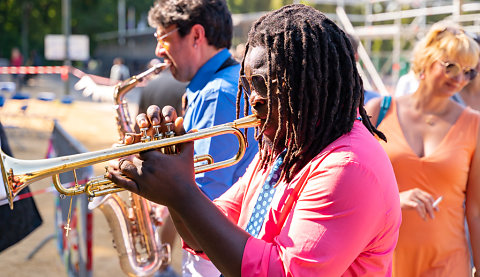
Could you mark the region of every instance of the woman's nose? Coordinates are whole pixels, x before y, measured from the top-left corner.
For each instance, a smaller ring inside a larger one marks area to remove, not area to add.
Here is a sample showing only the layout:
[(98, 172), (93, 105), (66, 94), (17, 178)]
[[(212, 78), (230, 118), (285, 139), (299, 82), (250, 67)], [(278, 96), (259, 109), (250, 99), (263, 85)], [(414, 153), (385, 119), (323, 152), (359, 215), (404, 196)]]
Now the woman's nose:
[(453, 78), (456, 82), (461, 83), (465, 83), (465, 84), (469, 82), (470, 81), (467, 76), (464, 73), (460, 73), (462, 74), (459, 74), (455, 77)]

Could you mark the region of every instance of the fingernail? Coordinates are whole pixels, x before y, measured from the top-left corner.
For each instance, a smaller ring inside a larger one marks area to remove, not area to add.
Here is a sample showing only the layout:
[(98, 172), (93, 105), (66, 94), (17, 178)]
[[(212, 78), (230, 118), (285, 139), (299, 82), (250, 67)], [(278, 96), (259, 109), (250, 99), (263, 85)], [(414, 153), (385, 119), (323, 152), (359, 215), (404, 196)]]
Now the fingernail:
[(171, 121), (171, 120), (170, 116), (165, 116), (165, 120), (167, 121)]
[(159, 124), (159, 120), (157, 118), (153, 118), (152, 120), (152, 124), (154, 125), (158, 125)]
[(146, 125), (147, 123), (148, 122), (144, 119), (142, 119), (141, 121), (140, 119), (139, 125)]

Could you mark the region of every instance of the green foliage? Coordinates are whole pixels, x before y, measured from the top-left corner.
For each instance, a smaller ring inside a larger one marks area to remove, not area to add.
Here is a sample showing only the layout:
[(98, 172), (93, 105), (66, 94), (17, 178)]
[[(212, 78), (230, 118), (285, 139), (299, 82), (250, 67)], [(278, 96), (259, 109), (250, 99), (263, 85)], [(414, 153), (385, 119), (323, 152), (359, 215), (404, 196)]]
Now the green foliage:
[[(12, 47), (19, 47), (26, 60), (28, 51), (34, 49), (41, 54), (44, 52), (44, 37), (48, 34), (62, 34), (62, 0), (0, 0), (0, 34), (0, 58), (4, 58), (9, 59)], [(70, 0), (71, 30), (71, 34), (84, 34), (90, 37), (91, 45), (91, 49), (95, 48), (94, 35), (100, 33), (114, 31), (118, 29), (118, 13), (117, 8), (118, 0)], [(137, 21), (141, 14), (146, 14), (148, 10), (153, 4), (153, 0), (125, 0), (127, 7), (134, 7)], [(27, 45), (22, 45), (22, 31), (25, 36)]]
[(266, 11), (270, 9), (270, 1), (245, 0), (227, 0), (227, 2), (232, 13), (246, 13), (254, 11)]
[[(27, 60), (29, 50), (36, 50), (40, 54), (44, 53), (44, 37), (48, 34), (62, 34), (62, 0), (0, 0), (0, 58), (10, 59), (10, 52), (13, 47), (19, 47)], [(118, 27), (118, 14), (117, 5), (119, 0), (69, 0), (71, 4), (71, 34), (84, 34), (90, 37), (90, 48), (92, 53), (96, 46), (95, 35), (100, 33), (117, 31)], [(273, 10), (294, 2), (293, 0), (226, 0), (232, 13), (244, 13)], [(136, 21), (147, 14), (149, 9), (153, 4), (154, 0), (124, 0), (127, 8), (134, 8)], [(373, 40), (372, 50), (377, 51), (392, 50), (391, 42), (385, 42), (381, 40)], [(301, 2), (314, 7), (326, 13), (335, 13), (335, 5), (312, 5), (311, 1), (305, 0)], [(364, 5), (346, 7), (348, 13), (360, 14), (364, 13)], [(402, 24), (407, 24), (413, 19), (404, 19)], [(378, 3), (376, 9), (386, 9)], [(430, 20), (440, 20), (439, 15)]]
[(228, 5), (231, 12), (236, 14), (237, 13), (245, 13), (263, 11), (267, 11), (280, 8), (285, 5), (293, 3), (293, 0), (264, 0), (260, 1), (256, 0), (227, 0)]
[[(29, 50), (35, 50), (40, 54), (44, 54), (44, 37), (48, 34), (63, 34), (62, 13), (62, 0), (0, 0), (0, 7), (0, 58), (10, 59), (11, 48), (19, 47), (26, 61)], [(71, 34), (84, 34), (90, 37), (90, 46), (91, 52), (95, 47), (95, 34), (116, 31), (118, 27), (118, 15), (117, 6), (119, 0), (70, 0)], [(276, 9), (284, 5), (293, 3), (293, 0), (227, 0), (230, 10), (234, 13), (244, 13)], [(125, 0), (127, 9), (133, 7), (135, 11), (135, 17), (137, 21), (148, 13), (149, 8), (153, 5), (153, 0)]]

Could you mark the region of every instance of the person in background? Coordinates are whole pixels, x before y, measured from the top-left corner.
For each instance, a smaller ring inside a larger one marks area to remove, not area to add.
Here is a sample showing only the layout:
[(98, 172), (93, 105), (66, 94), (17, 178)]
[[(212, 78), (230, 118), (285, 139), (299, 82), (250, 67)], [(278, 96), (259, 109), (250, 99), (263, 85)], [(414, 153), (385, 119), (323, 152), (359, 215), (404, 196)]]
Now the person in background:
[(244, 43), (240, 43), (234, 48), (233, 53), (233, 55), (236, 60), (240, 62), (243, 58), (245, 48), (245, 44)]
[[(13, 47), (11, 51), (10, 66), (15, 67), (19, 67), (24, 65), (24, 60), (23, 56), (20, 51), (17, 47)], [(22, 75), (18, 74), (12, 74), (13, 82), (15, 82), (17, 90), (21, 89), (23, 83), (21, 79)]]
[(124, 60), (120, 57), (116, 57), (113, 61), (113, 64), (110, 71), (110, 82), (114, 85), (120, 81), (126, 80), (130, 77), (130, 73), (128, 67), (124, 64)]
[[(456, 94), (459, 98), (465, 105), (470, 107), (480, 112), (480, 74), (477, 74), (477, 76), (466, 85), (460, 92)], [(472, 36), (480, 46), (480, 35), (476, 34), (472, 34)], [(476, 68), (477, 73), (480, 71), (480, 61)]]
[[(36, 50), (35, 49), (30, 51), (30, 54), (27, 61), (25, 65), (28, 66), (34, 66), (34, 67), (43, 65), (42, 64), (41, 57), (38, 55)], [(31, 86), (33, 85), (33, 81), (36, 76), (36, 74), (26, 74), (24, 78), (24, 83)]]
[(411, 70), (410, 69), (408, 73), (403, 75), (398, 79), (394, 95), (395, 97), (399, 97), (404, 95), (408, 95), (414, 93), (418, 88), (418, 79), (415, 73)]
[[(392, 255), (397, 239), (401, 213), (398, 192), (392, 168), (387, 156), (373, 135), (384, 137), (371, 123), (363, 107), (363, 86), (356, 67), (353, 49), (345, 33), (322, 13), (309, 6), (294, 4), (266, 14), (256, 21), (249, 33), (240, 74), (241, 85), (237, 97), (237, 114), (241, 111), (240, 98), (247, 100), (261, 123), (254, 131), (260, 150), (241, 179), (212, 203), (195, 184), (193, 163), (194, 143), (182, 143), (179, 155), (165, 155), (157, 151), (149, 151), (128, 159), (122, 159), (108, 169), (107, 177), (120, 186), (169, 208), (176, 227), (184, 241), (185, 248), (194, 253), (210, 259), (225, 276), (390, 276)], [(175, 111), (163, 108), (163, 117), (158, 107), (151, 106), (147, 115), (139, 115), (136, 120), (141, 127), (149, 127), (153, 123), (175, 122), (175, 131), (181, 135), (183, 119), (175, 117)]]
[[(399, 78), (395, 87), (394, 97), (398, 97), (411, 94), (415, 92), (418, 88), (419, 83), (418, 76), (412, 69), (412, 61), (410, 61), (410, 68), (408, 72)], [(414, 46), (412, 53), (416, 53), (418, 51), (417, 47), (421, 47), (421, 43), (417, 42)]]
[[(470, 37), (466, 35), (461, 27), (451, 22), (442, 21), (433, 25), (414, 53), (412, 67), (419, 80), (418, 89), (412, 94), (393, 99), (391, 106), (378, 127), (387, 137), (388, 143), (381, 142), (389, 157), (394, 169), (400, 193), (402, 212), (402, 221), (398, 244), (394, 252), (393, 276), (471, 276), (471, 266), (464, 222), (467, 218), (474, 263), (478, 270), (480, 263), (480, 116), (477, 112), (454, 101), (451, 97), (475, 78), (480, 51), (478, 44)], [(372, 117), (372, 123), (376, 123), (380, 109), (380, 99), (373, 99), (366, 107), (367, 111)]]
[[(356, 62), (358, 62), (359, 58), (359, 56), (357, 50), (359, 46), (359, 41), (357, 37), (356, 37), (352, 34), (347, 33), (347, 35), (354, 49), (354, 53)], [(365, 90), (364, 93), (364, 104), (365, 104), (369, 101), (374, 98), (380, 97), (380, 94), (376, 92), (367, 90)]]
[[(234, 121), (236, 117), (235, 108), (240, 66), (233, 58), (228, 50), (231, 46), (233, 27), (231, 15), (225, 0), (161, 0), (155, 2), (154, 6), (150, 9), (148, 17), (149, 24), (156, 29), (155, 35), (157, 39), (156, 55), (169, 65), (170, 72), (178, 82), (188, 82), (185, 99), (184, 127), (188, 131), (195, 129), (202, 129)], [(251, 133), (248, 138), (248, 146), (244, 157), (240, 162), (233, 166), (213, 171), (198, 174), (194, 177), (196, 183), (205, 196), (212, 200), (221, 195), (236, 182), (239, 177), (243, 175), (248, 165), (259, 150)], [(215, 161), (222, 161), (230, 158), (238, 152), (238, 142), (234, 136), (224, 135), (195, 141), (195, 155), (211, 155)], [(185, 252), (183, 266), (183, 276), (215, 276), (220, 274), (211, 262), (200, 257)]]
[[(186, 87), (188, 83), (177, 81), (172, 75), (169, 69), (166, 69), (161, 72), (150, 79), (145, 87), (142, 88), (139, 102), (138, 113), (136, 114), (146, 113), (148, 106), (154, 104), (160, 107), (163, 107), (168, 105), (174, 107), (178, 111), (182, 111), (182, 96), (184, 95)], [(160, 59), (152, 59), (149, 63), (148, 67), (152, 67), (156, 64), (160, 63)]]

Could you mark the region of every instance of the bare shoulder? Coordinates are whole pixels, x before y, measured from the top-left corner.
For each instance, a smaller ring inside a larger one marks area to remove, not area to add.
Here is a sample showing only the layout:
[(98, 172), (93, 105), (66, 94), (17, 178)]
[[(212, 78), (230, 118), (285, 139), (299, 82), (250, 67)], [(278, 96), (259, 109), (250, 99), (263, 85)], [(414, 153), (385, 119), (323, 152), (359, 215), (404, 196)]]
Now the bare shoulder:
[(380, 110), (380, 105), (383, 98), (384, 97), (377, 97), (373, 99), (369, 100), (365, 106), (365, 109), (370, 118), (371, 123), (375, 126), (377, 122), (378, 117)]
[(472, 124), (476, 124), (477, 132), (477, 136), (476, 153), (479, 157), (480, 159), (480, 150), (479, 152), (480, 146), (480, 111), (474, 109), (468, 106), (466, 107), (457, 103), (458, 102), (451, 101), (453, 106), (452, 111), (453, 116), (455, 120), (452, 122), (456, 122), (461, 115), (467, 116), (468, 120), (468, 122)]

